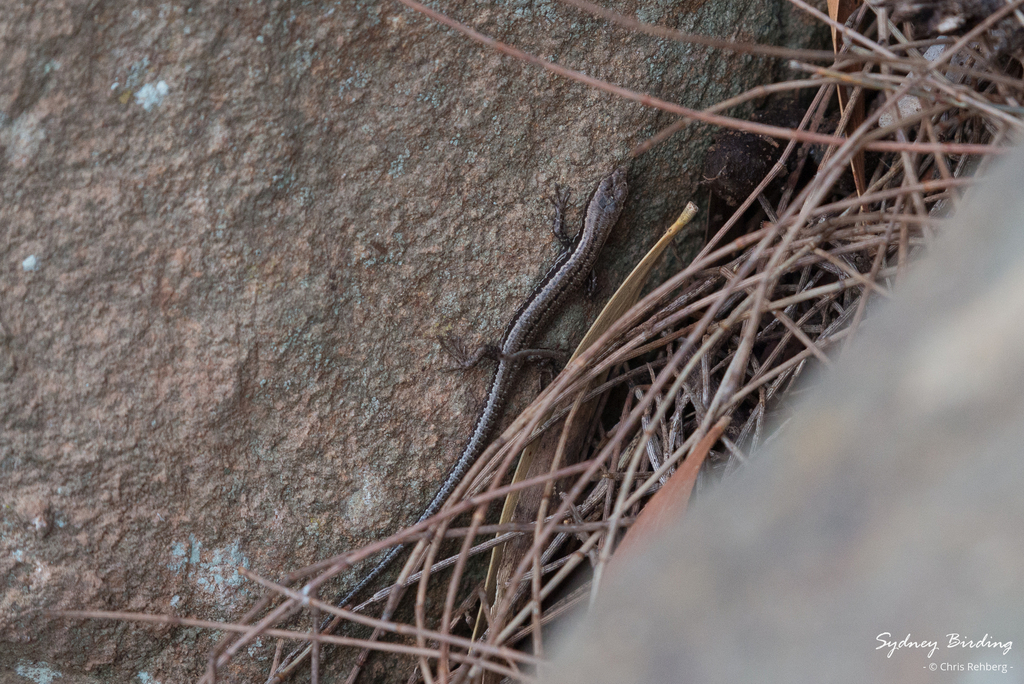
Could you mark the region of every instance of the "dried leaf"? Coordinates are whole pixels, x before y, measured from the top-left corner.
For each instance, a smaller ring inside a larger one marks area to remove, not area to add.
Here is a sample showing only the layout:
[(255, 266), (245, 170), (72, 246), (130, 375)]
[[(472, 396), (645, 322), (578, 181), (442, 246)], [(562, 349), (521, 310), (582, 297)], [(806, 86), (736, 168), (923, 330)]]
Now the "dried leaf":
[(690, 453), (665, 484), (655, 494), (643, 509), (620, 543), (608, 567), (608, 572), (616, 572), (624, 563), (623, 559), (634, 555), (653, 542), (656, 537), (669, 526), (679, 521), (685, 513), (699, 470), (711, 448), (718, 440), (730, 422), (727, 416), (717, 422), (703, 439), (695, 445)]

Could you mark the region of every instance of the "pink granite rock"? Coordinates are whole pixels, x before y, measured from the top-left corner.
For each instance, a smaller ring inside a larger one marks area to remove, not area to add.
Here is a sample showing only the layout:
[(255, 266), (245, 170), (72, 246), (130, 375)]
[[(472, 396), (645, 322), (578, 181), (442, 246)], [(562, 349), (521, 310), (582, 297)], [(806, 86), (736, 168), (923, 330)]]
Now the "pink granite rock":
[[(201, 672), (212, 637), (206, 632), (43, 618), (35, 609), (117, 609), (232, 620), (253, 600), (237, 565), (273, 577), (389, 532), (415, 515), (440, 482), (474, 419), (490, 369), (452, 374), (435, 338), (452, 333), (476, 343), (492, 340), (556, 254), (544, 195), (556, 179), (586, 193), (585, 185), (669, 119), (490, 52), (393, 3), (206, 2), (184, 3), (6, 2), (0, 12), (0, 627), (0, 669), (36, 681), (50, 671), (68, 681), (183, 681)], [(764, 61), (633, 36), (551, 3), (464, 7), (454, 3), (449, 11), (502, 39), (602, 77), (700, 108), (770, 76)], [(604, 292), (689, 196), (685, 189), (700, 171), (704, 134), (697, 129), (635, 166), (639, 189), (624, 234), (614, 237), (598, 280)], [(774, 4), (744, 0), (731, 4), (688, 2), (670, 10), (645, 8), (643, 19), (701, 32), (774, 42), (781, 34)], [(262, 639), (227, 677), (258, 677), (272, 656), (274, 644)], [(573, 306), (552, 342), (563, 347), (600, 304)]]

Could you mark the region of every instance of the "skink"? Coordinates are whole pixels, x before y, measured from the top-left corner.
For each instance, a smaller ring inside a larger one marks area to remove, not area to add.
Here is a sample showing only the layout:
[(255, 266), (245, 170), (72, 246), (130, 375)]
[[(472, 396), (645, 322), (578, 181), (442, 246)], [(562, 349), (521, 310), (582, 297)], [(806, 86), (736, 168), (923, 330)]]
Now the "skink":
[[(503, 336), (498, 363), (487, 394), (486, 402), (478, 418), (473, 432), (460, 457), (435, 495), (416, 522), (421, 522), (437, 513), (482, 452), (490, 435), (502, 412), (515, 376), (523, 363), (517, 353), (529, 348), (544, 321), (566, 294), (578, 288), (589, 275), (607, 238), (619, 217), (628, 191), (625, 169), (619, 168), (603, 178), (588, 203), (583, 227), (570, 248), (564, 251), (510, 321)], [(339, 602), (339, 606), (347, 605), (355, 596), (378, 577), (402, 550), (403, 546), (396, 546)]]
[[(469, 440), (456, 463), (432, 500), (417, 520), (421, 522), (437, 513), (483, 451), (489, 436), (500, 417), (514, 379), (523, 362), (519, 352), (528, 349), (546, 318), (553, 312), (566, 294), (578, 288), (589, 275), (607, 238), (621, 213), (628, 191), (625, 170), (620, 168), (613, 171), (602, 179), (588, 203), (583, 226), (570, 248), (563, 252), (509, 322), (502, 339), (497, 368), (492, 378), (485, 403)], [(365, 588), (379, 577), (405, 547), (400, 545), (392, 548), (379, 563), (337, 602), (337, 606), (345, 607)], [(295, 662), (296, 651), (282, 662), (277, 675)]]

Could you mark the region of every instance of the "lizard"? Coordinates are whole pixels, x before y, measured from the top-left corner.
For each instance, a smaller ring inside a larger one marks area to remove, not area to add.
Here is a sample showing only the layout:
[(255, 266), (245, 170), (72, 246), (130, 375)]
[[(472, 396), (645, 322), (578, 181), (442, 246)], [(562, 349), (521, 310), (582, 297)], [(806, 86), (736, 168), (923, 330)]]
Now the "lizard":
[[(469, 439), (452, 469), (416, 522), (422, 522), (438, 512), (484, 450), (490, 435), (501, 416), (514, 379), (527, 356), (534, 350), (528, 349), (542, 325), (569, 293), (575, 290), (589, 277), (601, 250), (621, 214), (628, 192), (626, 169), (619, 167), (602, 178), (587, 203), (582, 227), (574, 239), (569, 239), (564, 230), (564, 207), (569, 196), (556, 190), (553, 232), (566, 248), (510, 320), (504, 332), (500, 346), (494, 352), (497, 363), (484, 404)], [(342, 608), (349, 605), (356, 596), (384, 572), (405, 547), (399, 545), (394, 547), (335, 604)], [(308, 649), (308, 645), (295, 651), (280, 664), (277, 676), (291, 670)], [(462, 365), (472, 365), (485, 354), (478, 351), (472, 359), (465, 359)]]

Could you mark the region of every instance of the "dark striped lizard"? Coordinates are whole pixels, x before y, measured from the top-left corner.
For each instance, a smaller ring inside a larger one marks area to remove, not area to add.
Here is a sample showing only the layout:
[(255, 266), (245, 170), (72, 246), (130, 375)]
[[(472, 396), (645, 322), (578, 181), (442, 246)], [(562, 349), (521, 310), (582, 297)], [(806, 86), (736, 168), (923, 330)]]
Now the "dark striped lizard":
[[(486, 401), (470, 438), (453, 468), (417, 521), (421, 522), (437, 513), (483, 451), (489, 437), (500, 417), (515, 376), (541, 326), (568, 294), (578, 288), (590, 274), (604, 245), (622, 210), (628, 191), (625, 168), (617, 168), (603, 178), (588, 202), (582, 228), (509, 322), (496, 355), (498, 363), (488, 390)], [(358, 582), (336, 605), (343, 607), (348, 605), (358, 593), (379, 577), (403, 549), (403, 544), (390, 549), (383, 559)], [(565, 195), (556, 196), (555, 235), (567, 242), (562, 226)], [(278, 672), (296, 662), (292, 659), (286, 658)], [(470, 364), (482, 355), (478, 353)]]

